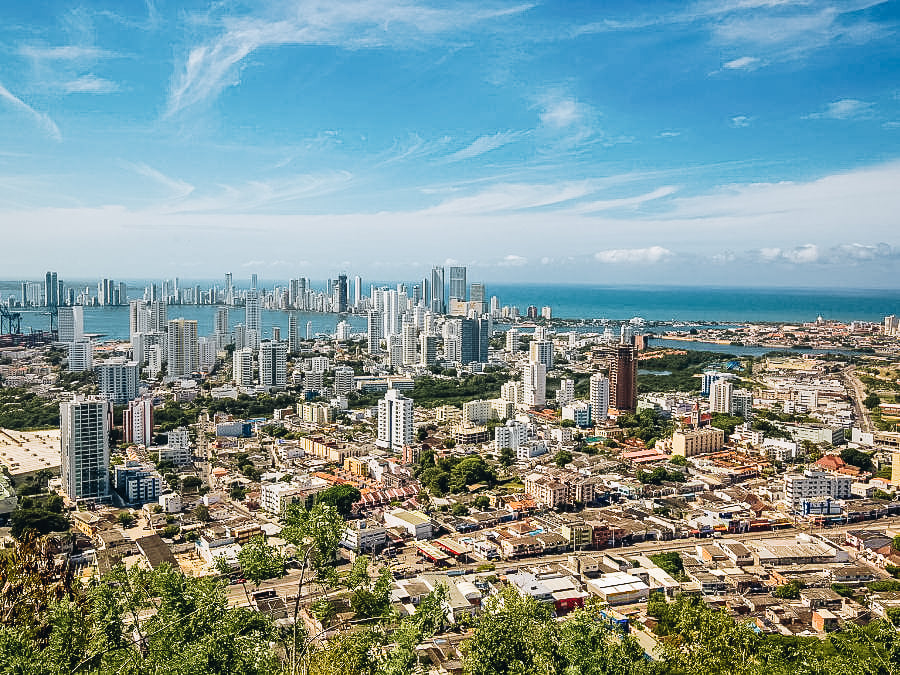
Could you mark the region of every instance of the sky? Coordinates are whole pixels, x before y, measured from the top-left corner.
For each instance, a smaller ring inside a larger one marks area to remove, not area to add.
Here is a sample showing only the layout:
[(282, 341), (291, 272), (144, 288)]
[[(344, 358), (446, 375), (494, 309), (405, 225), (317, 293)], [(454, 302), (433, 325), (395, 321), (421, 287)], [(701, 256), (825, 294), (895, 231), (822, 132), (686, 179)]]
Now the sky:
[(422, 3), (407, 0), (63, 1), (0, 4), (0, 278), (37, 278), (48, 268), (67, 276), (219, 278), (224, 272), (264, 278), (329, 277), (341, 271), (381, 280), (418, 278), (434, 264), (464, 264), (471, 281), (754, 286), (896, 287), (900, 243), (900, 1), (745, 0), (656, 2), (494, 0)]

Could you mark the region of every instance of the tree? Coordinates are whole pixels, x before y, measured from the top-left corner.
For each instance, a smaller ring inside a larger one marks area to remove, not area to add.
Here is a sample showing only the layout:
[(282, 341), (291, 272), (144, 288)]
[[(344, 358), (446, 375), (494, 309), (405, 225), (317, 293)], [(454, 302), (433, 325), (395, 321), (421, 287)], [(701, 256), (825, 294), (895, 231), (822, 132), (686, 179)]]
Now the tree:
[(783, 599), (798, 599), (800, 596), (800, 590), (804, 589), (804, 584), (795, 580), (783, 585), (776, 587), (772, 592), (772, 596)]
[(480, 455), (472, 455), (461, 460), (450, 470), (450, 489), (454, 492), (458, 492), (462, 491), (467, 487), (479, 483), (485, 483), (492, 485), (496, 480), (496, 475), (493, 470)]
[(863, 405), (868, 408), (871, 409), (877, 408), (881, 404), (881, 400), (879, 396), (874, 393), (870, 393), (865, 397), (863, 401)]
[(201, 522), (209, 522), (211, 519), (209, 508), (204, 504), (201, 503), (196, 506), (193, 511), (193, 516)]
[(316, 503), (326, 504), (335, 507), (342, 517), (348, 517), (351, 513), (353, 505), (359, 501), (361, 497), (361, 493), (359, 489), (349, 484), (341, 484), (329, 488), (316, 495), (315, 499)]
[(63, 515), (40, 508), (19, 508), (14, 511), (10, 520), (11, 534), (14, 538), (19, 539), (29, 532), (34, 532), (40, 535), (44, 535), (54, 532), (69, 531), (69, 522)]
[(858, 467), (865, 471), (874, 471), (874, 465), (870, 455), (854, 448), (846, 448), (841, 451), (840, 456), (842, 460), (848, 464)]
[(193, 490), (198, 488), (202, 485), (202, 481), (198, 476), (189, 475), (184, 478), (181, 482), (182, 487), (186, 490)]
[(896, 551), (900, 551), (900, 534), (898, 534), (892, 539), (891, 548), (892, 550)]
[(428, 437), (428, 429), (424, 426), (418, 427), (416, 436), (418, 441), (421, 442), (425, 441)]
[(558, 467), (563, 468), (572, 461), (573, 457), (571, 453), (564, 450), (559, 450), (555, 455), (553, 459), (554, 462)]
[(442, 469), (435, 467), (431, 467), (423, 472), (419, 477), (422, 485), (428, 488), (433, 493), (438, 496), (443, 496), (448, 491), (450, 482), (450, 474)]
[(118, 514), (117, 519), (120, 525), (127, 529), (131, 527), (135, 523), (136, 519), (134, 515), (129, 511), (123, 511)]
[(500, 450), (499, 457), (499, 462), (502, 467), (507, 468), (514, 464), (517, 458), (514, 449), (507, 447), (505, 447)]

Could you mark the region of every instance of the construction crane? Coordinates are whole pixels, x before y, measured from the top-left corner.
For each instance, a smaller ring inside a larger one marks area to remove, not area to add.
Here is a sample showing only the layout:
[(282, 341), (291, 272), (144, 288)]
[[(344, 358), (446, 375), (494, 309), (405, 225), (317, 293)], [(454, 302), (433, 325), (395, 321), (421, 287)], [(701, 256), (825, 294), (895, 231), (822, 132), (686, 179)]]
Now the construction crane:
[[(17, 312), (11, 312), (4, 306), (0, 305), (0, 334), (21, 334), (21, 314)], [(3, 328), (3, 323), (5, 319), (8, 330), (4, 333)], [(15, 331), (13, 328), (15, 325)]]

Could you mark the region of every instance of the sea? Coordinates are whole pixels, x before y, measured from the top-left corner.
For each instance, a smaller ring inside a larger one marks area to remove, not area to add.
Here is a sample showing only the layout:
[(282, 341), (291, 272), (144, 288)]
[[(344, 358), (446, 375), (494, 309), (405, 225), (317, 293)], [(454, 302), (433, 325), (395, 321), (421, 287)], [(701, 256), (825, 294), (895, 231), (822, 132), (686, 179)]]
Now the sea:
[[(885, 315), (900, 314), (900, 290), (882, 289), (727, 288), (723, 287), (621, 286), (577, 284), (532, 284), (487, 284), (486, 297), (498, 296), (501, 306), (516, 306), (524, 317), (528, 306), (551, 307), (553, 317), (593, 322), (605, 320), (619, 322), (640, 318), (650, 322), (674, 322), (687, 329), (693, 324), (756, 322), (797, 323), (814, 320), (820, 316), (828, 320), (881, 322)], [(129, 339), (128, 305), (116, 306), (87, 306), (84, 310), (85, 332), (106, 340)], [(365, 332), (366, 320), (362, 316), (296, 312), (300, 335), (333, 334), (338, 320), (347, 319), (353, 332)], [(167, 317), (197, 320), (199, 335), (212, 334), (216, 307), (212, 305), (170, 305)], [(263, 338), (270, 337), (274, 326), (280, 327), (283, 336), (287, 333), (288, 311), (262, 310)], [(22, 313), (22, 331), (49, 329), (49, 316), (40, 309), (14, 309)], [(5, 304), (10, 297), (18, 299), (21, 293), (21, 281), (0, 281), (0, 303)], [(126, 280), (129, 300), (141, 298), (150, 280)], [(198, 284), (204, 289), (224, 285), (222, 279), (212, 280), (180, 280), (183, 288)], [(228, 318), (232, 326), (245, 321), (243, 307), (233, 307)], [(96, 280), (65, 280), (66, 284), (78, 288), (96, 288)], [(287, 281), (259, 283), (264, 289), (287, 285)], [(374, 282), (376, 286), (392, 286), (396, 283)], [(365, 282), (363, 292), (367, 294), (371, 282)], [(325, 288), (324, 282), (312, 287)]]

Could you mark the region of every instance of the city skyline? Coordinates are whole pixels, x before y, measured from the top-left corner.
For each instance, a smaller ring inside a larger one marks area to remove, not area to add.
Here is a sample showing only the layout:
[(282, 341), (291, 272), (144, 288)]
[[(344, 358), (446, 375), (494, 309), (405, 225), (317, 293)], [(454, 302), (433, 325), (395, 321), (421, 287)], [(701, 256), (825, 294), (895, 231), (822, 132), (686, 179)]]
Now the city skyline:
[(218, 278), (223, 268), (242, 278), (334, 277), (341, 269), (368, 279), (422, 279), (435, 263), (467, 267), (472, 281), (552, 283), (891, 287), (900, 250), (900, 90), (896, 82), (898, 2), (708, 2), (589, 6), (507, 2), (442, 6), (403, 2), (168, 3), (151, 0), (130, 8), (94, 0), (74, 8), (67, 3), (3, 7), (0, 35), (0, 207), (5, 247), (17, 253), (4, 267), (12, 279), (54, 268), (62, 276)]

